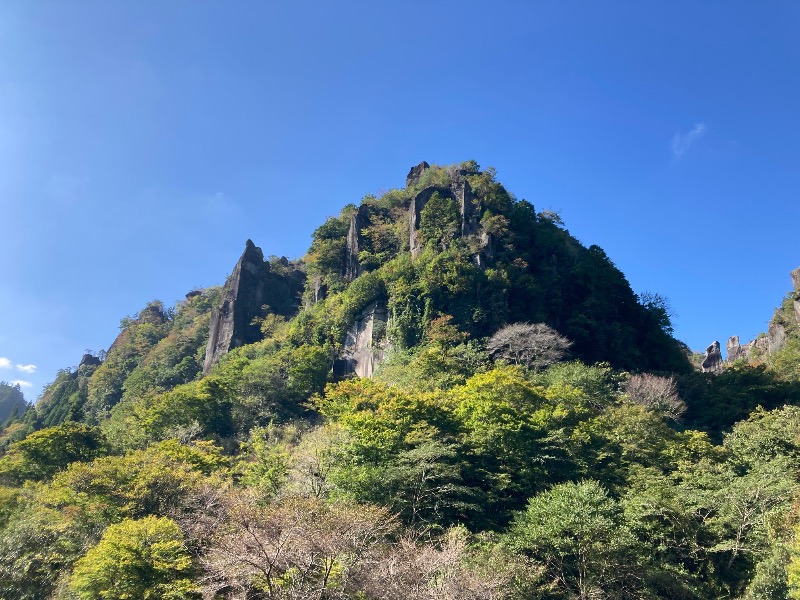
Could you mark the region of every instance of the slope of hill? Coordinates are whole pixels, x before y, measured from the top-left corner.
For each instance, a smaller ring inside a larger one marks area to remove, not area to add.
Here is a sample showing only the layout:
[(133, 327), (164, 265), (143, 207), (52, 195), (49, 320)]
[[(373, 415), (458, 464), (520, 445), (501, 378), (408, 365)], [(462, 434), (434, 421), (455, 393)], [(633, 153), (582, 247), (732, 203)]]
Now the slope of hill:
[(600, 247), (580, 245), (555, 214), (540, 211), (506, 191), (490, 170), (468, 162), (444, 168), (420, 163), (409, 172), (406, 186), (349, 206), (317, 228), (303, 261), (268, 258), (250, 241), (223, 287), (192, 291), (174, 309), (152, 301), (137, 316), (125, 318), (107, 354), (83, 357), (78, 369), (61, 371), (33, 408), (9, 420), (0, 435), (0, 597), (11, 599), (135, 598), (426, 599), (711, 598), (781, 599), (800, 592), (800, 478), (800, 355), (792, 294), (773, 320), (785, 333), (781, 350), (712, 374), (692, 371), (686, 347), (672, 337), (667, 304), (659, 295), (637, 295)]

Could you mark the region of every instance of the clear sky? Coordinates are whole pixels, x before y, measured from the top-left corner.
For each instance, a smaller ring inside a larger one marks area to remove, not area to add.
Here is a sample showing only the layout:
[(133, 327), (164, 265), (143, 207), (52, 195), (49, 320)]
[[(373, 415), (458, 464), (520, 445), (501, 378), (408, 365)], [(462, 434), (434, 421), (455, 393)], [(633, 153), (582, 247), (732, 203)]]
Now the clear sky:
[(472, 159), (497, 169), (499, 179), (518, 197), (560, 212), (569, 230), (585, 244), (601, 245), (638, 292), (657, 291), (671, 300), (677, 336), (698, 349), (734, 334), (748, 339), (764, 329), (773, 309), (790, 287), (788, 272), (800, 264), (800, 2), (782, 2), (571, 2), (404, 2), (88, 1), (4, 0), (0, 10), (0, 379), (31, 384), (22, 388), (31, 401), (60, 368), (76, 365), (85, 349), (109, 348), (121, 320), (157, 297), (171, 305), (193, 287), (223, 283), (250, 237), (268, 254), (302, 256), (318, 223), (364, 195), (403, 185), (409, 167), (423, 160), (443, 164)]

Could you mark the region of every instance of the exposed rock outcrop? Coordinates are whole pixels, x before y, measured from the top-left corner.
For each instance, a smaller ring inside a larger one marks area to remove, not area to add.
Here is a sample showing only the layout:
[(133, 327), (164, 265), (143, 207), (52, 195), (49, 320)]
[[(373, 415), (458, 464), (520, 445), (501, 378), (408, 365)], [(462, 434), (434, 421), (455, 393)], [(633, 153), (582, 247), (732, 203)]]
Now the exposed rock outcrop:
[(784, 347), (786, 342), (787, 336), (786, 330), (783, 325), (775, 322), (774, 317), (773, 320), (769, 323), (767, 335), (767, 352), (770, 354), (776, 353)]
[(388, 310), (384, 303), (373, 302), (363, 310), (348, 332), (342, 353), (338, 359), (334, 361), (333, 371), (335, 376), (342, 377), (354, 374), (363, 378), (371, 377), (384, 358), (388, 347), (386, 332), (389, 316)]
[(438, 192), (441, 196), (454, 198), (452, 192), (447, 188), (436, 186), (431, 186), (425, 188), (415, 195), (411, 202), (409, 210), (409, 225), (410, 231), (409, 246), (412, 256), (416, 256), (422, 251), (423, 243), (419, 229), (421, 212), (434, 194)]
[[(764, 356), (778, 352), (785, 346), (789, 335), (786, 329), (787, 324), (791, 327), (791, 323), (787, 323), (786, 318), (791, 319), (791, 315), (781, 314), (780, 307), (771, 318), (767, 330), (767, 334), (760, 336), (744, 345), (739, 345), (739, 336), (734, 336), (729, 339), (727, 345), (729, 364), (738, 359), (757, 360)], [(789, 273), (794, 289), (793, 298), (794, 317), (800, 327), (800, 266)]]
[(318, 275), (313, 278), (312, 282), (312, 303), (316, 303), (324, 300), (327, 294), (327, 286), (323, 282), (322, 277)]
[(764, 336), (755, 339), (743, 345), (740, 344), (740, 340), (738, 336), (731, 336), (726, 343), (727, 357), (727, 363), (731, 363), (739, 359), (749, 360), (753, 356), (761, 356), (768, 353), (768, 338)]
[(304, 274), (292, 267), (287, 259), (283, 258), (274, 265), (264, 259), (261, 249), (255, 246), (251, 240), (247, 240), (245, 250), (223, 288), (221, 304), (212, 311), (208, 341), (203, 372), (207, 373), (230, 349), (259, 341), (262, 337), (260, 327), (254, 320), (264, 315), (264, 305), (270, 312), (290, 317), (298, 309), (304, 281)]
[(361, 272), (361, 266), (359, 260), (359, 252), (363, 246), (362, 239), (362, 230), (369, 225), (368, 206), (362, 205), (351, 215), (346, 246), (346, 255), (343, 272), (343, 275), (346, 281), (353, 281)]
[(800, 267), (790, 272), (790, 276), (792, 280), (794, 292), (800, 294)]
[(419, 180), (424, 171), (430, 168), (430, 166), (427, 162), (423, 161), (415, 166), (411, 168), (407, 176), (406, 181), (406, 188), (416, 184)]
[(99, 366), (102, 362), (100, 358), (88, 353), (84, 354), (80, 362), (78, 369), (85, 366)]
[[(767, 335), (762, 335), (744, 345), (740, 345), (739, 336), (732, 336), (727, 343), (727, 362), (731, 363), (736, 360), (741, 359), (752, 361), (757, 361), (764, 357), (780, 351), (785, 345), (789, 335), (787, 328), (792, 329), (791, 318), (791, 313), (787, 315), (783, 308), (778, 308), (768, 324)], [(792, 302), (795, 320), (800, 327), (800, 267), (790, 272), (790, 276), (793, 284)]]
[(718, 341), (714, 341), (707, 349), (701, 366), (703, 372), (717, 372), (721, 370), (723, 365), (723, 361), (720, 348), (720, 344)]
[(145, 307), (139, 314), (136, 320), (136, 324), (150, 323), (158, 325), (162, 324), (166, 322), (166, 316), (164, 312), (163, 307), (159, 302), (154, 302)]
[(456, 171), (453, 175), (452, 182), (448, 187), (440, 186), (428, 186), (417, 193), (410, 203), (409, 212), (409, 228), (410, 232), (409, 245), (412, 256), (416, 256), (421, 252), (423, 244), (419, 230), (421, 213), (432, 196), (437, 193), (441, 196), (453, 199), (458, 205), (461, 222), (460, 227), (461, 236), (464, 237), (478, 234), (480, 230), (478, 219), (480, 212), (480, 205), (475, 197), (465, 176), (467, 171)]

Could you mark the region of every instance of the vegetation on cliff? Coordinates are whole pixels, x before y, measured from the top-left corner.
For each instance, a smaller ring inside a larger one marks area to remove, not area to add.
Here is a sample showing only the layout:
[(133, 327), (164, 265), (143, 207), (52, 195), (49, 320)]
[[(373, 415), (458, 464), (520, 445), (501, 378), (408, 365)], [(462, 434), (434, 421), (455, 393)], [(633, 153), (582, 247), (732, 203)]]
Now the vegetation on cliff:
[[(228, 310), (243, 310), (235, 285), (192, 292), (172, 310), (154, 301), (134, 317), (123, 319), (120, 334), (103, 357), (85, 357), (78, 369), (60, 371), (33, 408), (11, 415), (0, 434), (0, 596), (7, 599), (184, 598), (284, 598), (421, 599), (713, 598), (772, 599), (800, 597), (800, 385), (797, 322), (787, 322), (788, 343), (764, 365), (737, 364), (718, 375), (692, 371), (686, 349), (672, 337), (667, 303), (656, 294), (637, 295), (601, 248), (581, 246), (555, 214), (540, 211), (506, 191), (491, 171), (470, 162), (448, 167), (417, 166), (405, 187), (349, 206), (316, 230), (304, 262), (306, 289), (296, 314), (285, 314), (298, 298), (276, 298), (235, 318), (261, 330), (259, 342), (222, 346), (223, 354), (204, 374), (209, 329), (224, 301)], [(372, 378), (358, 378), (335, 371), (341, 360), (362, 360), (365, 353), (379, 365)], [(375, 306), (386, 307), (387, 321), (373, 319)], [(269, 269), (289, 268), (288, 262), (275, 259)]]

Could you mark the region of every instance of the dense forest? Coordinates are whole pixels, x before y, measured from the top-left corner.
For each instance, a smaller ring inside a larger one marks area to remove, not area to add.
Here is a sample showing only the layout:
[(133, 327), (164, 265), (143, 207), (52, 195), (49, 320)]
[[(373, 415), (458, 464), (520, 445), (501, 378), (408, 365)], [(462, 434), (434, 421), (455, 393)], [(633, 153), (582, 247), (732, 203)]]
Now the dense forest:
[(314, 231), (308, 253), (300, 260), (264, 256), (251, 241), (224, 286), (193, 290), (172, 308), (156, 300), (123, 321), (109, 351), (83, 357), (78, 368), (61, 370), (32, 407), (18, 407), (14, 388), (0, 384), (0, 598), (15, 599), (540, 599), (800, 599), (800, 297), (792, 291), (780, 303), (772, 322), (780, 331), (780, 344), (752, 343), (737, 358), (702, 372), (689, 349), (673, 337), (668, 302), (657, 293), (634, 293), (623, 274), (599, 246), (586, 247), (571, 235), (558, 215), (516, 198), (496, 180), (494, 171), (469, 162), (442, 167), (422, 163), (410, 171), (405, 187), (349, 205)]

